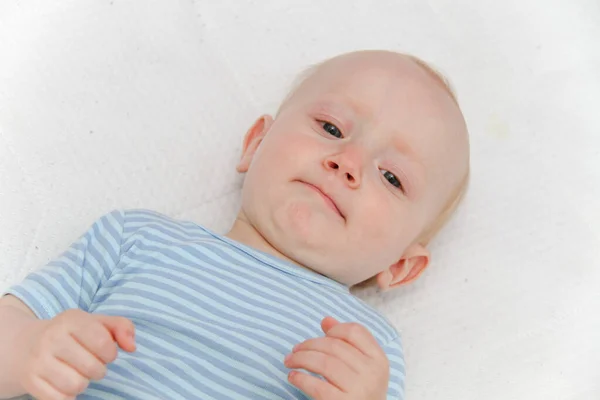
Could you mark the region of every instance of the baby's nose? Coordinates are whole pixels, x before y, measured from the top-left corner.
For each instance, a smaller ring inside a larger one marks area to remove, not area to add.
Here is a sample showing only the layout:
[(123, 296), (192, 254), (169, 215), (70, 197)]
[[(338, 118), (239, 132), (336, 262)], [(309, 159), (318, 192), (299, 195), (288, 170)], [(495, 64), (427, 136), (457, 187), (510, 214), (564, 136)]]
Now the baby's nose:
[(360, 186), (360, 162), (356, 160), (352, 160), (348, 155), (338, 154), (339, 155), (328, 157), (324, 162), (325, 169), (334, 173), (344, 179), (345, 183), (352, 188), (356, 188)]

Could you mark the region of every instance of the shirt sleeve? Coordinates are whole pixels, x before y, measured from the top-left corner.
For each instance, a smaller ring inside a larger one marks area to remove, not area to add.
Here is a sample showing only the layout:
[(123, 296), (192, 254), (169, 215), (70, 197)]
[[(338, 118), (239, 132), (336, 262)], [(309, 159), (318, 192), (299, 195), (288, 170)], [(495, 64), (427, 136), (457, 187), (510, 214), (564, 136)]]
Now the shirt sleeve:
[(124, 213), (120, 211), (114, 211), (98, 219), (91, 227), (60, 256), (43, 267), (31, 273), (20, 283), (10, 288), (7, 293), (15, 296), (25, 303), (41, 319), (50, 319), (60, 313), (69, 309), (77, 308), (88, 311), (96, 292), (110, 276), (119, 262), (124, 222)]
[(390, 377), (387, 396), (388, 400), (404, 400), (405, 376), (405, 365), (402, 345), (400, 337), (398, 335), (396, 338), (386, 344), (383, 348), (388, 358), (390, 366)]

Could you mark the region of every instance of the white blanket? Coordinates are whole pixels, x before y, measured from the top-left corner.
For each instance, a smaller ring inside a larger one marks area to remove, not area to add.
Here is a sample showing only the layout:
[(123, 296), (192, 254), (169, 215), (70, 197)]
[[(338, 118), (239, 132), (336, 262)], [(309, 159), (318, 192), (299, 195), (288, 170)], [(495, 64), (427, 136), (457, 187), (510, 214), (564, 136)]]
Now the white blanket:
[(4, 0), (0, 3), (0, 291), (59, 253), (97, 217), (114, 208), (147, 207), (177, 217), (193, 219), (221, 232), (227, 229), (236, 212), (241, 181), (234, 171), (245, 130), (261, 112), (273, 112), (296, 72), (309, 64), (344, 51), (365, 48), (384, 48), (416, 53), (440, 68), (456, 86), (472, 137), (472, 178), (466, 202), (433, 245), (434, 263), (419, 283), (384, 295), (368, 290), (359, 294), (388, 315), (403, 335), (408, 366), (407, 399), (503, 400), (507, 399), (584, 400), (600, 399), (600, 45), (600, 6), (597, 0), (421, 1), (226, 0), (88, 1)]

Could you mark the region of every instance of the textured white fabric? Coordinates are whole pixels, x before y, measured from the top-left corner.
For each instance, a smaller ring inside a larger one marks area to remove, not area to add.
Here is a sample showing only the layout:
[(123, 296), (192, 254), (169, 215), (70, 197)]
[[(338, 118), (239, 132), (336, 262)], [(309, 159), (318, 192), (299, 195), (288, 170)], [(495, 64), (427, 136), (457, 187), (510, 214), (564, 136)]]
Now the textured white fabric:
[(341, 52), (363, 48), (387, 48), (415, 53), (439, 67), (456, 85), (472, 138), (472, 178), (466, 202), (433, 245), (434, 261), (427, 274), (415, 285), (383, 295), (367, 289), (359, 294), (388, 315), (402, 333), (407, 353), (407, 399), (507, 399), (588, 400), (600, 398), (600, 126), (598, 98), (600, 91), (600, 4), (597, 0), (417, 1), (227, 0), (85, 1), (0, 1), (0, 291), (63, 250), (101, 214), (114, 208), (140, 207), (195, 220), (221, 232), (229, 226), (238, 207), (240, 180), (234, 169), (245, 130), (261, 112), (274, 112), (295, 73), (309, 64)]

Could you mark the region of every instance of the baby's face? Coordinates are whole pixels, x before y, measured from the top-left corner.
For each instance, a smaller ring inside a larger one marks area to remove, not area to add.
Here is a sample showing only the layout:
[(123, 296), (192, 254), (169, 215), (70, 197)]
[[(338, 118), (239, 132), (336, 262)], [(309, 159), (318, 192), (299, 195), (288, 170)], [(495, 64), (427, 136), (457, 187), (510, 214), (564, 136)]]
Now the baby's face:
[(398, 262), (428, 224), (433, 221), (467, 170), (468, 146), (464, 121), (458, 107), (438, 82), (408, 58), (396, 54), (371, 52), (346, 55), (326, 63), (297, 90), (274, 121), (266, 118), (265, 130), (255, 129), (255, 137), (264, 136), (256, 152), (245, 154), (249, 164), (242, 194), (242, 211), (248, 220), (275, 249), (295, 262), (348, 285), (353, 285), (373, 276)]

